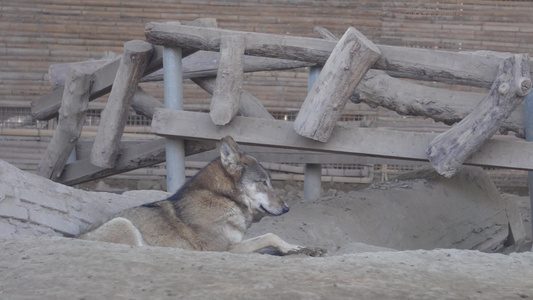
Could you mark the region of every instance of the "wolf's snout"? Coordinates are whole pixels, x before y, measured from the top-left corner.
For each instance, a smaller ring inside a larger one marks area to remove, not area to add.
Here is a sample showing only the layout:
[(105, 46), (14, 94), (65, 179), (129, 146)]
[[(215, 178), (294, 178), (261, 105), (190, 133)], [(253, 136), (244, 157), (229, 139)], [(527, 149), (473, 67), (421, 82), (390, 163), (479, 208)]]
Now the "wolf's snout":
[(289, 212), (290, 209), (289, 206), (288, 206), (284, 204), (282, 211), (283, 214)]

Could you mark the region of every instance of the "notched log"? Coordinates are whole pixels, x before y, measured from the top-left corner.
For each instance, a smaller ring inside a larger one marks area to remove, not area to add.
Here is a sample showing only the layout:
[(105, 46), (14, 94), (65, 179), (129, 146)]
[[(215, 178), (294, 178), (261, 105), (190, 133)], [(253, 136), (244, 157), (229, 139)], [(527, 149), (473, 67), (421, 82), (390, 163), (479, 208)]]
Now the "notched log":
[(530, 77), (529, 54), (516, 54), (505, 59), (500, 63), (498, 75), (492, 86), (490, 92), (466, 118), (446, 132), (439, 135), (429, 144), (426, 152), (429, 160), (438, 173), (447, 177), (453, 176), (464, 161), (473, 153), (486, 143), (500, 127), (502, 123), (523, 100), (525, 95), (530, 91), (532, 83)]

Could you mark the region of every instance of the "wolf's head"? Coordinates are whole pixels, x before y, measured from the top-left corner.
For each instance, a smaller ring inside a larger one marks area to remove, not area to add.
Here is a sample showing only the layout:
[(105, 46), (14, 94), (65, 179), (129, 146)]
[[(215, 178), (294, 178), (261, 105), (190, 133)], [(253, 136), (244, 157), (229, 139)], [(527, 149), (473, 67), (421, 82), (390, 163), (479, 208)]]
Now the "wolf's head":
[(253, 156), (248, 155), (242, 151), (232, 137), (228, 136), (221, 140), (220, 154), (223, 167), (234, 179), (237, 188), (240, 192), (241, 196), (239, 200), (251, 210), (254, 215), (259, 215), (263, 214), (279, 216), (289, 211), (289, 207), (275, 195), (271, 183), (271, 179), (269, 174)]

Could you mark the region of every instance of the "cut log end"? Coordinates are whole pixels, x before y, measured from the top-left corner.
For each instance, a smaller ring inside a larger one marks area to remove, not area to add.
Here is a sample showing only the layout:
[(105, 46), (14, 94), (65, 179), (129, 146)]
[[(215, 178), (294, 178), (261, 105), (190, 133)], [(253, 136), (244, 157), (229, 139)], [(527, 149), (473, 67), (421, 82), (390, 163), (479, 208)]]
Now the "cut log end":
[(532, 86), (532, 82), (530, 78), (522, 77), (518, 82), (518, 87), (517, 92), (518, 90), (518, 95), (524, 97), (531, 91)]

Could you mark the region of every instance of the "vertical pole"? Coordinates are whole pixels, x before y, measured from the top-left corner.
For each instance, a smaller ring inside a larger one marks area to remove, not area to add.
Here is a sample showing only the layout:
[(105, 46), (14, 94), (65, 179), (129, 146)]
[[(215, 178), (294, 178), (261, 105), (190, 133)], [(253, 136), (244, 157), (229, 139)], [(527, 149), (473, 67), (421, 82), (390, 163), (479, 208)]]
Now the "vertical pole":
[[(527, 142), (533, 142), (533, 94), (531, 91), (525, 98), (525, 133)], [(530, 213), (533, 217), (533, 171), (528, 171), (528, 183), (530, 202)], [(533, 232), (533, 222), (529, 222), (531, 223), (532, 230)], [(531, 250), (533, 253), (533, 246)]]
[[(165, 108), (170, 109), (183, 110), (183, 91), (182, 56), (181, 48), (175, 48), (163, 47), (163, 54), (164, 82), (164, 92)], [(182, 139), (166, 138), (166, 160), (167, 182), (167, 191), (174, 194), (185, 182), (185, 158), (184, 143)]]
[[(321, 185), (321, 164), (306, 164), (304, 171), (304, 200), (315, 200), (320, 198), (322, 190)], [(319, 74), (321, 70), (321, 67), (311, 67), (309, 71), (308, 84), (308, 91), (311, 89)]]

